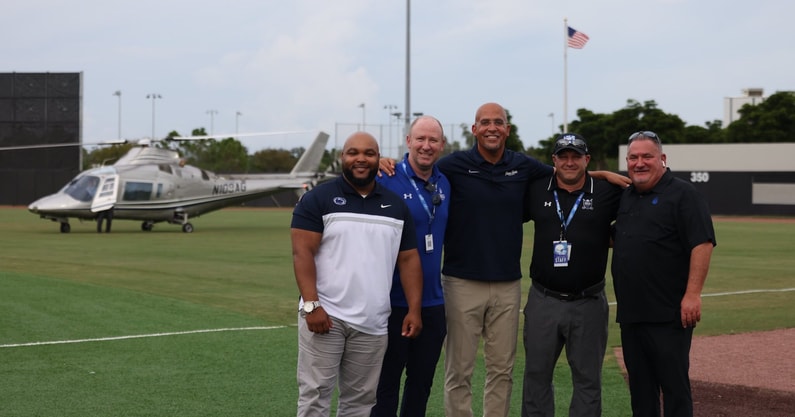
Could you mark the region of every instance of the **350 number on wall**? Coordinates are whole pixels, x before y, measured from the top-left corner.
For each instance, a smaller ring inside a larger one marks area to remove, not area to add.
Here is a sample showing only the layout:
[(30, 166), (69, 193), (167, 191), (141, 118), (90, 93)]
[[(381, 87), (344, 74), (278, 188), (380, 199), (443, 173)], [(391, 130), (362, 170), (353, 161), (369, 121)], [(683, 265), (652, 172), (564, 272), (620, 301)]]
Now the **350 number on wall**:
[(690, 179), (691, 182), (696, 183), (704, 183), (709, 182), (709, 173), (707, 172), (691, 172)]

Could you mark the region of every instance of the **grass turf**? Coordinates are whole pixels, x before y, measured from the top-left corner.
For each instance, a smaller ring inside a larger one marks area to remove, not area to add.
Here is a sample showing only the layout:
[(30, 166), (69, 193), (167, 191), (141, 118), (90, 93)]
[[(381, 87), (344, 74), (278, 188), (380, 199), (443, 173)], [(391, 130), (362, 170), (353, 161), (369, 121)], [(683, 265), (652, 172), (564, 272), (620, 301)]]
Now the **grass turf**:
[[(196, 231), (185, 235), (177, 226), (157, 224), (152, 232), (142, 232), (138, 222), (115, 221), (112, 234), (96, 234), (94, 223), (73, 222), (71, 234), (59, 234), (57, 224), (39, 220), (21, 208), (0, 208), (0, 345), (131, 336), (212, 329), (235, 330), (81, 342), (1, 347), (0, 352), (0, 415), (122, 416), (285, 416), (294, 415), (297, 392), (295, 379), (297, 290), (293, 279), (289, 235), (290, 210), (225, 210), (193, 221)], [(792, 287), (795, 223), (716, 222), (718, 241), (704, 294)], [(720, 334), (791, 327), (795, 311), (791, 291), (704, 297), (704, 318), (695, 335)], [(610, 348), (619, 345), (619, 328), (611, 321), (603, 385), (604, 416), (622, 416), (628, 414), (629, 395)], [(556, 369), (557, 415), (566, 415), (571, 390), (569, 373), (563, 357)], [(519, 415), (524, 361), (520, 334), (510, 415)], [(443, 415), (442, 369), (439, 362), (428, 415)], [(481, 414), (483, 368), (481, 357), (473, 380), (475, 414)], [(531, 249), (532, 224), (526, 226), (523, 269), (527, 271)]]

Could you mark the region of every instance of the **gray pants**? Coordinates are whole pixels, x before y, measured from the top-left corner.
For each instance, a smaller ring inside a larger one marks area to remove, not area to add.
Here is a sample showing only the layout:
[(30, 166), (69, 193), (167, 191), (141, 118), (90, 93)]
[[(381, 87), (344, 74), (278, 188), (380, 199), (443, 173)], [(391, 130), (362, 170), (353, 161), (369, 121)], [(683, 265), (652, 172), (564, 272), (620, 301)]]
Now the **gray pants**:
[(539, 416), (555, 416), (553, 376), (556, 363), (564, 346), (572, 375), (573, 393), (568, 416), (601, 416), (601, 373), (607, 340), (608, 306), (604, 291), (592, 297), (573, 301), (563, 301), (543, 294), (534, 287), (531, 287), (524, 312), (525, 318), (524, 330), (525, 364), (522, 413), (522, 417)]
[(337, 417), (369, 417), (370, 411), (376, 400), (376, 390), (381, 369), (382, 361), (387, 345), (388, 335), (368, 335), (352, 328), (342, 321), (332, 317), (333, 325), (330, 333), (321, 335), (308, 331), (305, 319), (298, 317), (298, 355), (297, 376), (299, 393), (297, 413), (297, 417), (330, 417), (332, 393), (339, 382), (339, 395)]

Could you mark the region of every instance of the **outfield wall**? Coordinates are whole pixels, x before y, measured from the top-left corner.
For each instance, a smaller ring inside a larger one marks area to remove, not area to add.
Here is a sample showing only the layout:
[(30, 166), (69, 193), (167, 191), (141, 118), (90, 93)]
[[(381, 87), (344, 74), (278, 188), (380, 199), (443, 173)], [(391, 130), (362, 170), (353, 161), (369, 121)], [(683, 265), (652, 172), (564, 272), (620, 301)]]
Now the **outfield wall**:
[[(663, 145), (663, 150), (667, 157), (667, 165), (675, 176), (690, 182), (707, 198), (712, 213), (722, 215), (776, 215), (795, 216), (795, 143), (758, 143), (754, 144), (675, 144)], [(627, 165), (626, 161), (627, 145), (619, 145), (619, 170), (623, 173), (627, 173)]]

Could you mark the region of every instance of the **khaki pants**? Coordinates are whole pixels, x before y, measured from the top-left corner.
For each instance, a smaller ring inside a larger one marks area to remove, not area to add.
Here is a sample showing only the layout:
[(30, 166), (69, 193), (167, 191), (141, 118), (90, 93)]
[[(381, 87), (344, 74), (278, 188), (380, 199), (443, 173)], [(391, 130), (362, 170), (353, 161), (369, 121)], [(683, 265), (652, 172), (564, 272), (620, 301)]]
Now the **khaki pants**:
[(489, 417), (508, 417), (513, 380), (512, 372), (516, 352), (521, 294), (521, 280), (493, 282), (468, 280), (443, 275), (442, 282), (444, 291), (448, 331), (445, 348), (445, 409), (447, 417), (469, 417), (473, 415), (471, 404), (472, 396), (471, 382), (481, 336), (484, 342), (485, 382), (483, 402), (484, 406), (483, 415)]

